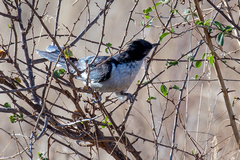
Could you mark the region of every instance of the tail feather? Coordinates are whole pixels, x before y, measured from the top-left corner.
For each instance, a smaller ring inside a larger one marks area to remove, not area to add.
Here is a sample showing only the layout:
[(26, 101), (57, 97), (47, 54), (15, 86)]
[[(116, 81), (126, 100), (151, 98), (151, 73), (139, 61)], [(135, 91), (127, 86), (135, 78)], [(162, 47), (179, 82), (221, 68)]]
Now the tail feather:
[[(48, 52), (39, 50), (36, 50), (38, 55), (42, 57), (43, 58), (47, 59), (52, 62), (56, 62), (58, 59), (58, 57), (60, 53), (59, 51), (52, 52)], [(67, 69), (66, 64), (66, 63), (63, 57), (60, 57), (59, 62), (58, 60), (57, 66), (61, 68)]]

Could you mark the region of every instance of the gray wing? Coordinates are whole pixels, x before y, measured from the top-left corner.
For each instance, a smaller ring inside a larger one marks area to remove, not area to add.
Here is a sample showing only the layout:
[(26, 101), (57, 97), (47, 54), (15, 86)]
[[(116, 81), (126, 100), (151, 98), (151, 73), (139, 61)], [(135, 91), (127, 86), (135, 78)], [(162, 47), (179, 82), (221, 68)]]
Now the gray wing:
[[(109, 79), (111, 74), (112, 68), (111, 57), (108, 61), (107, 59), (110, 57), (106, 56), (98, 56), (95, 60), (93, 64), (90, 67), (90, 73), (89, 77), (91, 81), (96, 82), (101, 82), (106, 80)], [(77, 68), (81, 71), (85, 70), (90, 63), (91, 63), (95, 56), (89, 56), (85, 58), (83, 58), (78, 60)], [(83, 81), (86, 81), (86, 77), (87, 76), (83, 76), (83, 73), (81, 77), (77, 77), (75, 78), (79, 79)], [(86, 71), (85, 74), (86, 75)]]

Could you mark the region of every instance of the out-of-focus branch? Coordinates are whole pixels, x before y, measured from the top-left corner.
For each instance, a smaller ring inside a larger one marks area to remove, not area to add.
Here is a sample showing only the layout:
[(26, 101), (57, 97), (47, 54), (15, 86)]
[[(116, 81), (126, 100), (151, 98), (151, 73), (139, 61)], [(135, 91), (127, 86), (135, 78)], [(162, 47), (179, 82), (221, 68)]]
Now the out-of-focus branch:
[(0, 16), (1, 14), (4, 18), (5, 17), (16, 20), (16, 21), (20, 21), (19, 20), (17, 16), (14, 16), (0, 12)]
[[(240, 137), (237, 126), (235, 120), (235, 116), (233, 112), (231, 103), (228, 95), (228, 91), (225, 85), (222, 75), (221, 70), (218, 63), (218, 56), (214, 50), (214, 48), (208, 31), (207, 28), (203, 28), (207, 43), (208, 46), (210, 50), (214, 56), (214, 65), (215, 69), (220, 85), (222, 89), (223, 96), (225, 101), (225, 103), (228, 113), (230, 121), (230, 124), (232, 128), (236, 141), (240, 149)], [(204, 22), (204, 20), (201, 9), (197, 0), (194, 0), (194, 3), (199, 17), (202, 22)], [(215, 9), (217, 8), (213, 3), (208, 0), (207, 0)], [(240, 29), (238, 26), (236, 27), (234, 22), (231, 21), (230, 23), (234, 25), (236, 28), (238, 27), (240, 31)], [(224, 16), (225, 19), (229, 21), (229, 18), (226, 16)], [(221, 10), (218, 9), (218, 13), (219, 12), (223, 15)]]
[[(235, 22), (228, 18), (229, 17), (225, 14), (223, 14), (225, 13), (221, 10), (209, 0), (207, 0), (209, 4), (217, 10), (223, 17), (237, 29), (240, 31), (240, 28)], [(195, 2), (195, 0), (194, 0), (194, 4)], [(200, 19), (201, 21), (201, 18)]]
[(71, 47), (75, 45), (82, 37), (98, 20), (100, 18), (107, 8), (111, 7), (110, 6), (114, 1), (115, 0), (110, 0), (107, 4), (105, 8), (94, 18), (92, 22), (88, 24), (88, 27), (87, 25), (85, 29), (84, 27), (84, 29), (71, 43), (67, 46), (65, 47)]
[(0, 112), (9, 113), (15, 113), (20, 112), (16, 109), (12, 108), (0, 108)]
[[(18, 14), (19, 24), (21, 31), (21, 35), (23, 46), (22, 44), (22, 49), (24, 50), (26, 61), (28, 64), (32, 64), (32, 60), (31, 60), (29, 55), (29, 51), (26, 39), (27, 35), (26, 28), (24, 28), (24, 27), (22, 19), (22, 11), (21, 4), (22, 2), (19, 3), (15, 2), (17, 6), (17, 10)], [(33, 74), (33, 70), (31, 65), (27, 65), (28, 77), (28, 81), (29, 79), (30, 85), (31, 87), (35, 86), (35, 79)], [(36, 95), (36, 90), (33, 89), (32, 91), (32, 95), (34, 99), (34, 101), (38, 103), (39, 102), (39, 98)], [(28, 85), (27, 87), (29, 87)]]

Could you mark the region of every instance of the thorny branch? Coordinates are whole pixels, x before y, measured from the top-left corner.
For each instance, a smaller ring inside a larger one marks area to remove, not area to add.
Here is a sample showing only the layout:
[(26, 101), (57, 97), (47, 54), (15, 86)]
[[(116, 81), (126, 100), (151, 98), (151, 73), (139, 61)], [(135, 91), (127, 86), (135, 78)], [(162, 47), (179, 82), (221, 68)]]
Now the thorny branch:
[[(211, 52), (214, 56), (214, 64), (215, 70), (217, 74), (218, 79), (223, 93), (223, 95), (225, 102), (226, 107), (229, 115), (230, 123), (231, 126), (237, 143), (240, 149), (240, 136), (235, 120), (235, 116), (233, 112), (231, 103), (228, 95), (228, 91), (225, 85), (221, 71), (221, 69), (217, 61), (219, 56), (217, 54), (214, 49), (214, 47), (212, 43), (212, 41), (209, 34), (208, 30), (204, 28), (204, 31), (208, 45), (209, 48)], [(204, 21), (204, 18), (203, 18), (201, 9), (197, 0), (194, 0), (194, 3), (196, 7), (199, 17), (201, 21)], [(236, 25), (233, 21), (229, 21), (229, 19), (224, 16), (225, 15), (221, 13), (223, 12), (218, 10), (224, 17), (227, 20), (235, 26), (238, 30), (240, 30), (239, 29), (238, 25), (237, 28)], [(215, 5), (208, 0), (209, 3), (216, 9), (216, 8), (218, 9)]]

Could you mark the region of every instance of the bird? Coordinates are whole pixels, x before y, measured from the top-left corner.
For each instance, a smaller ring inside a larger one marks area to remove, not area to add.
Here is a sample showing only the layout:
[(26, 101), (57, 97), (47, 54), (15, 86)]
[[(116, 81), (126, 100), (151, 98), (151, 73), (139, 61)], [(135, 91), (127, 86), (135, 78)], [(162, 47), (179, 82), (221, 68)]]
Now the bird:
[[(153, 44), (145, 40), (141, 39), (137, 39), (129, 43), (128, 48), (124, 51), (118, 54), (111, 56), (88, 56), (80, 59), (74, 58), (69, 59), (76, 67), (81, 73), (79, 76), (75, 76), (76, 79), (83, 81), (84, 85), (88, 82), (90, 87), (94, 89), (95, 91), (103, 93), (108, 92), (114, 92), (117, 97), (122, 100), (126, 97), (132, 103), (136, 100), (134, 96), (130, 93), (126, 93), (126, 92), (134, 80), (140, 69), (142, 65), (144, 60), (150, 52), (152, 48), (160, 44), (157, 43)], [(37, 50), (37, 54), (42, 57), (52, 62), (56, 62), (60, 53), (56, 46), (49, 45), (45, 51)], [(66, 69), (69, 69), (70, 73), (75, 74), (77, 71), (69, 64), (65, 60), (63, 56), (61, 56), (58, 61), (57, 64), (58, 67)], [(90, 73), (87, 72), (90, 71)]]

